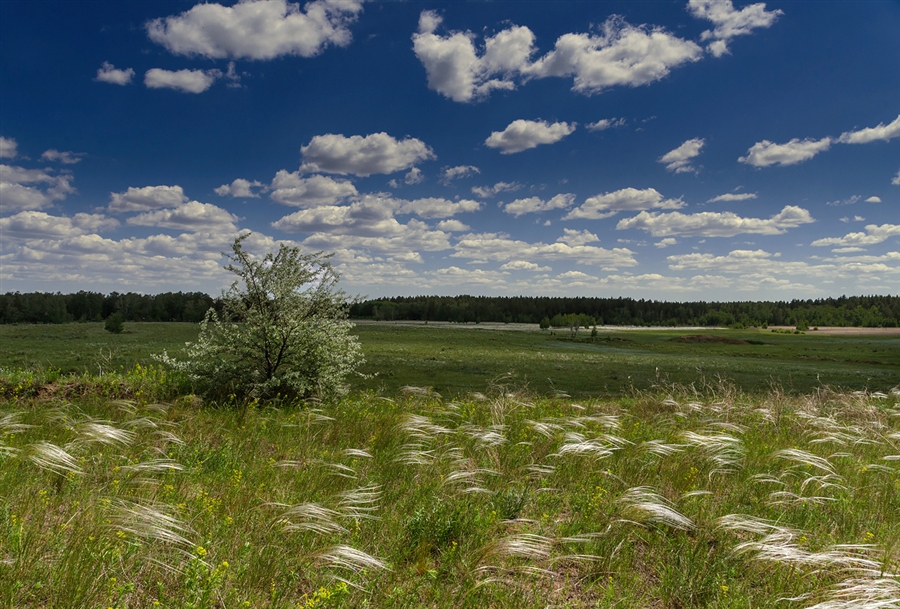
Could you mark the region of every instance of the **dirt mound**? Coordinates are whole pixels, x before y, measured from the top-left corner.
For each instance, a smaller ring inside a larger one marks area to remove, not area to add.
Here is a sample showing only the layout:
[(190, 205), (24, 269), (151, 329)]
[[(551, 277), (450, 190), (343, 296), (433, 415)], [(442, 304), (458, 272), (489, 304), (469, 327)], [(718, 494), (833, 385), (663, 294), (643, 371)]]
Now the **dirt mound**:
[(671, 342), (692, 343), (709, 343), (732, 344), (750, 344), (748, 341), (720, 336), (714, 335), (684, 335), (670, 339)]

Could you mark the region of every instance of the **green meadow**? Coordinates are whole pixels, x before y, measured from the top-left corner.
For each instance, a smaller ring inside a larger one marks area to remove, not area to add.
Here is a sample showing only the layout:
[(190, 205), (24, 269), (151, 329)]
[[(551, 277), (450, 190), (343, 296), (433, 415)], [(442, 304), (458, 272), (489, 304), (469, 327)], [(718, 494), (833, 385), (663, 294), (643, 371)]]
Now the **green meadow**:
[(126, 333), (111, 336), (100, 324), (0, 327), (0, 608), (145, 609), (532, 608), (871, 608), (900, 606), (900, 408), (898, 338), (735, 331), (666, 330), (568, 333), (415, 325), (358, 325), (368, 363), (347, 397), (333, 402), (203, 404), (183, 376), (157, 368), (150, 355), (165, 349), (173, 354), (198, 331), (191, 325), (126, 323)]

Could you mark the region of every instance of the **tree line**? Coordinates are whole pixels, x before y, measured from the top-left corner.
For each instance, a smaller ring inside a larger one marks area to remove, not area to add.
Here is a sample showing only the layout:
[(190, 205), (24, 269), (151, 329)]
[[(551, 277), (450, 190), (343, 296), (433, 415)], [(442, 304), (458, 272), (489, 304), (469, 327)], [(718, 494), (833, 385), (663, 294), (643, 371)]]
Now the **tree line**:
[(108, 294), (86, 291), (80, 291), (73, 294), (49, 293), (7, 293), (0, 295), (0, 324), (31, 323), (56, 324), (71, 322), (87, 322), (104, 321), (117, 312), (122, 315), (123, 321), (143, 321), (200, 322), (210, 308), (217, 306), (217, 300), (203, 292), (170, 292), (153, 295), (113, 292)]
[(499, 297), (462, 295), (458, 296), (422, 296), (369, 300), (352, 304), (349, 317), (360, 319), (465, 322), (539, 323), (550, 325), (569, 325), (559, 320), (572, 315), (591, 320), (598, 325), (760, 327), (765, 325), (816, 326), (897, 327), (900, 323), (900, 296), (848, 296), (810, 300), (743, 302), (671, 302), (626, 298), (557, 297)]
[[(900, 327), (900, 296), (845, 296), (812, 300), (721, 302), (673, 302), (626, 298), (554, 297), (500, 297), (463, 295), (459, 296), (422, 296), (367, 300), (350, 305), (349, 316), (356, 319), (467, 322), (533, 323), (558, 327), (571, 325), (571, 316), (577, 316), (581, 325), (681, 326), (686, 325), (744, 327), (769, 325), (818, 326)], [(0, 295), (0, 323), (56, 323), (102, 321), (119, 312), (125, 321), (200, 322), (210, 307), (221, 312), (222, 301), (202, 292), (167, 292), (154, 295), (113, 292), (109, 294), (81, 291), (73, 294), (49, 293), (8, 293)]]

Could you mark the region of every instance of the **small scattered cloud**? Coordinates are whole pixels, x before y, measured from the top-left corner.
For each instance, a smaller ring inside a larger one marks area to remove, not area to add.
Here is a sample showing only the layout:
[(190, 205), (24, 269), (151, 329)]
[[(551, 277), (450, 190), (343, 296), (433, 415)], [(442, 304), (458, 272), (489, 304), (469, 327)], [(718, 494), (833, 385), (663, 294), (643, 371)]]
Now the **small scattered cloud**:
[(300, 172), (320, 172), (340, 174), (349, 174), (364, 177), (374, 174), (388, 174), (408, 169), (421, 162), (437, 158), (432, 149), (420, 140), (413, 138), (398, 140), (386, 133), (382, 132), (363, 136), (356, 135), (348, 137), (340, 134), (329, 134), (314, 136), (309, 143), (301, 148), (303, 163)]
[(510, 271), (520, 271), (543, 272), (550, 272), (552, 269), (548, 266), (541, 266), (532, 262), (521, 260), (515, 260), (503, 264), (500, 268), (501, 270)]
[(111, 193), (111, 198), (108, 208), (110, 212), (118, 213), (129, 212), (141, 212), (155, 210), (163, 208), (174, 208), (188, 201), (181, 186), (148, 186), (140, 188), (130, 187), (124, 193)]
[(796, 206), (785, 206), (779, 213), (767, 219), (741, 217), (731, 212), (705, 212), (693, 214), (683, 214), (679, 212), (663, 213), (650, 213), (643, 211), (635, 217), (621, 220), (617, 225), (617, 230), (636, 229), (644, 230), (656, 237), (681, 236), (706, 237), (730, 237), (740, 234), (761, 234), (765, 235), (784, 234), (788, 229), (815, 222), (808, 211)]
[(695, 138), (686, 141), (678, 147), (667, 153), (658, 159), (658, 162), (665, 164), (667, 170), (676, 173), (695, 173), (699, 170), (692, 165), (692, 160), (699, 155), (705, 143), (704, 138)]
[(891, 182), (893, 185), (897, 185), (900, 186), (900, 170), (898, 170), (898, 172), (895, 177), (892, 178)]
[(501, 181), (496, 183), (492, 186), (476, 186), (471, 189), (475, 195), (481, 198), (489, 198), (503, 192), (513, 192), (521, 189), (523, 185), (517, 182), (505, 182)]
[(755, 167), (766, 167), (774, 165), (780, 165), (784, 166), (796, 164), (810, 159), (820, 153), (829, 149), (833, 141), (829, 136), (819, 140), (811, 139), (802, 140), (795, 138), (784, 144), (777, 144), (767, 140), (763, 140), (753, 145), (748, 151), (746, 156), (737, 158), (739, 162), (751, 165)]
[(409, 214), (415, 214), (423, 218), (447, 218), (460, 213), (467, 213), (477, 211), (482, 208), (482, 203), (473, 200), (463, 199), (452, 201), (444, 198), (430, 197), (407, 201), (399, 201), (399, 205), (397, 208), (397, 213)]
[(864, 200), (866, 201), (863, 202), (870, 203), (882, 203), (882, 201), (880, 197), (876, 196), (871, 196)]
[(155, 19), (145, 25), (149, 38), (175, 55), (198, 56), (214, 59), (232, 58), (237, 59), (268, 60), (283, 56), (313, 57), (329, 45), (343, 47), (353, 40), (349, 28), (362, 10), (362, 0), (315, 0), (306, 4), (301, 11), (300, 5), (282, 0), (248, 0), (229, 6), (212, 3), (201, 3), (178, 15)]
[(883, 242), (891, 237), (900, 236), (900, 225), (890, 224), (879, 225), (871, 224), (865, 226), (865, 232), (857, 232), (849, 233), (842, 237), (817, 239), (811, 243), (812, 246), (851, 247), (860, 247), (878, 244)]
[(412, 167), (409, 171), (404, 177), (404, 183), (407, 185), (413, 185), (418, 184), (424, 181), (424, 176), (421, 170), (416, 167)]
[(719, 195), (708, 200), (707, 203), (741, 201), (757, 199), (757, 194), (753, 193), (728, 193)]
[(853, 205), (859, 202), (862, 197), (858, 195), (854, 195), (845, 199), (832, 201), (825, 204), (833, 207), (840, 206)]
[(533, 197), (522, 199), (518, 199), (504, 206), (503, 211), (517, 217), (524, 214), (531, 213), (538, 213), (558, 209), (564, 209), (570, 207), (575, 201), (575, 194), (559, 194), (548, 200), (544, 200), (538, 197)]
[(449, 232), (462, 232), (471, 230), (470, 226), (456, 219), (447, 219), (438, 223), (437, 228), (439, 230)]
[(136, 72), (131, 68), (124, 69), (116, 69), (114, 65), (109, 62), (104, 62), (97, 72), (95, 79), (96, 81), (123, 86), (131, 83)]
[(0, 158), (13, 159), (17, 156), (17, 141), (13, 138), (8, 138), (0, 136)]
[(594, 220), (603, 219), (616, 215), (619, 211), (640, 211), (654, 209), (679, 209), (686, 205), (679, 199), (665, 199), (662, 194), (652, 188), (644, 189), (637, 189), (629, 187), (615, 191), (594, 196), (589, 198), (580, 206), (574, 209), (564, 216), (562, 220), (581, 219), (590, 219)]
[(767, 11), (765, 3), (759, 3), (748, 5), (740, 10), (735, 9), (731, 0), (689, 0), (688, 9), (694, 17), (712, 21), (715, 26), (713, 30), (704, 31), (701, 35), (701, 40), (711, 40), (706, 49), (714, 56), (719, 57), (729, 52), (727, 43), (734, 37), (751, 34), (755, 29), (766, 28), (770, 27), (783, 12), (779, 9)]
[(599, 237), (595, 234), (585, 229), (579, 230), (565, 228), (562, 236), (557, 239), (557, 242), (564, 243), (570, 246), (575, 247), (585, 245), (591, 243), (596, 243), (600, 241)]
[(575, 123), (558, 122), (551, 124), (544, 120), (535, 121), (519, 119), (512, 122), (502, 132), (493, 132), (485, 141), (485, 145), (490, 148), (499, 149), (502, 154), (513, 154), (537, 147), (538, 145), (555, 143), (572, 133), (576, 127)]
[(41, 154), (40, 158), (43, 160), (53, 162), (59, 162), (63, 164), (76, 164), (82, 160), (85, 155), (84, 153), (77, 153), (69, 151), (59, 151), (55, 149), (50, 149)]
[(900, 115), (895, 120), (887, 125), (880, 123), (875, 127), (845, 132), (838, 138), (837, 142), (848, 144), (863, 144), (878, 141), (887, 141), (900, 136)]
[(593, 132), (606, 130), (612, 128), (616, 128), (624, 126), (626, 123), (626, 118), (612, 118), (610, 119), (602, 119), (595, 122), (586, 124), (585, 127), (588, 130)]
[(677, 239), (669, 237), (662, 240), (654, 244), (656, 248), (662, 249), (677, 244)]
[(154, 89), (171, 89), (187, 93), (199, 94), (208, 90), (221, 75), (220, 70), (192, 70), (184, 69), (176, 71), (171, 71), (158, 68), (152, 68), (145, 73), (144, 82), (146, 87)]
[(259, 198), (259, 192), (254, 192), (253, 188), (263, 188), (264, 186), (260, 181), (251, 181), (237, 177), (232, 183), (222, 185), (214, 189), (215, 193), (220, 196), (227, 196), (245, 198)]
[(452, 181), (472, 176), (480, 173), (480, 171), (477, 167), (469, 165), (459, 165), (461, 166), (447, 167), (442, 170), (441, 177), (441, 183), (448, 186)]

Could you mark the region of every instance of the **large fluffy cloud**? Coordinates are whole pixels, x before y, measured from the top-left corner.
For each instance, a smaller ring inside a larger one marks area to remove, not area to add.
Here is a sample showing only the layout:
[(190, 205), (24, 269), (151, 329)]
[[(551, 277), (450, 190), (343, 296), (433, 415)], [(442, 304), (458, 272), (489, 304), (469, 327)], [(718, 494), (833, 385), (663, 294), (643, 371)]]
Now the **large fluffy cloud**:
[(22, 211), (12, 216), (0, 219), (0, 231), (4, 232), (6, 238), (18, 240), (37, 239), (57, 239), (71, 237), (114, 228), (119, 225), (118, 221), (99, 214), (78, 213), (71, 217), (52, 216), (43, 212), (35, 211)]
[(72, 176), (68, 173), (62, 173), (55, 175), (48, 170), (40, 169), (27, 169), (22, 167), (0, 164), (0, 210), (7, 213), (16, 210), (35, 210), (45, 208), (75, 192), (74, 188), (71, 184)]
[(759, 3), (748, 5), (739, 10), (735, 9), (731, 0), (690, 0), (688, 6), (690, 12), (696, 17), (711, 20), (715, 26), (713, 30), (704, 31), (701, 36), (701, 40), (712, 40), (707, 49), (715, 56), (720, 56), (728, 52), (727, 43), (736, 36), (751, 34), (754, 29), (770, 27), (779, 16), (784, 12), (780, 10), (766, 11), (766, 3)]
[(682, 144), (664, 155), (657, 160), (666, 165), (667, 170), (677, 173), (694, 173), (698, 170), (692, 165), (692, 160), (699, 155), (706, 141), (701, 138), (695, 138), (686, 141)]
[(594, 196), (586, 199), (584, 203), (564, 216), (563, 220), (578, 219), (602, 219), (610, 217), (621, 211), (639, 211), (653, 209), (678, 209), (683, 207), (684, 203), (679, 199), (665, 199), (659, 192), (652, 188), (642, 189), (637, 189), (629, 187), (615, 191)]
[(683, 214), (679, 212), (663, 213), (649, 213), (644, 211), (632, 218), (620, 220), (616, 229), (638, 229), (648, 231), (655, 237), (683, 236), (718, 237), (729, 237), (741, 234), (756, 234), (771, 235), (784, 233), (787, 229), (814, 222), (808, 211), (796, 206), (785, 206), (779, 213), (767, 219), (741, 217), (731, 212), (705, 212), (693, 214)]
[(514, 89), (517, 83), (533, 78), (558, 77), (573, 77), (575, 91), (590, 95), (612, 86), (636, 86), (650, 83), (665, 77), (673, 67), (700, 59), (703, 50), (695, 43), (678, 38), (662, 29), (631, 25), (618, 17), (612, 17), (603, 24), (597, 34), (573, 33), (563, 35), (557, 40), (553, 50), (533, 62), (535, 36), (528, 27), (511, 26), (485, 39), (483, 52), (479, 55), (475, 45), (475, 35), (468, 32), (449, 32), (446, 36), (436, 33), (443, 19), (432, 11), (423, 11), (420, 17), (419, 30), (413, 37), (414, 52), (426, 69), (429, 88), (455, 101), (466, 102), (485, 98), (492, 90)]
[(382, 132), (363, 136), (356, 135), (348, 137), (338, 134), (326, 134), (313, 137), (308, 145), (301, 147), (304, 162), (300, 169), (304, 172), (321, 172), (341, 174), (350, 174), (364, 177), (374, 174), (388, 174), (408, 169), (420, 162), (436, 158), (430, 147), (420, 140), (413, 138), (398, 140), (386, 133)]
[(192, 70), (184, 69), (176, 71), (171, 71), (158, 68), (154, 68), (146, 71), (144, 82), (147, 87), (156, 89), (166, 88), (188, 93), (198, 94), (208, 90), (217, 79), (222, 76), (219, 70)]
[(299, 5), (281, 0), (250, 0), (228, 6), (212, 3), (199, 4), (179, 15), (156, 19), (147, 23), (146, 28), (150, 39), (177, 55), (198, 55), (209, 58), (240, 58), (264, 60), (286, 55), (314, 56), (328, 45), (345, 46), (352, 40), (348, 26), (362, 9), (362, 2), (355, 0), (316, 0), (305, 5), (302, 11)]
[(148, 226), (186, 230), (196, 232), (214, 232), (219, 233), (237, 231), (234, 223), (239, 219), (223, 209), (211, 204), (202, 203), (198, 201), (192, 201), (171, 209), (163, 209), (145, 213), (132, 217), (127, 220), (128, 225)]
[(558, 122), (551, 124), (544, 120), (536, 121), (520, 119), (512, 122), (502, 132), (493, 132), (485, 141), (486, 146), (500, 150), (502, 154), (511, 154), (534, 148), (542, 144), (552, 144), (571, 134), (576, 128), (575, 123)]
[(188, 201), (181, 186), (162, 186), (148, 186), (140, 188), (130, 187), (123, 193), (111, 193), (111, 198), (108, 210), (115, 213), (130, 212), (139, 212), (176, 207)]
[(346, 198), (358, 194), (354, 185), (347, 180), (336, 180), (327, 176), (315, 175), (305, 178), (300, 176), (299, 172), (288, 172), (280, 169), (271, 183), (271, 198), (280, 204), (301, 207), (314, 207), (324, 205), (332, 205)]

